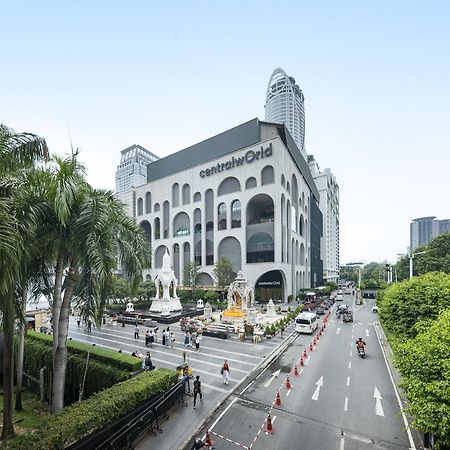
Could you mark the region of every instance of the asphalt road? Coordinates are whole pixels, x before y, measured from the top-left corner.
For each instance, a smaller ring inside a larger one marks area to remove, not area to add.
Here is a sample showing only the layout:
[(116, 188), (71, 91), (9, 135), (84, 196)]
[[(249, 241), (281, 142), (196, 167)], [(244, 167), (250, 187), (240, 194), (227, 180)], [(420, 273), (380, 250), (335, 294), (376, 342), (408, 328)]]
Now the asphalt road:
[[(217, 450), (237, 449), (238, 445), (259, 450), (286, 449), (324, 450), (407, 449), (411, 447), (396, 396), (374, 326), (377, 316), (371, 312), (372, 301), (363, 307), (355, 306), (353, 297), (345, 295), (343, 303), (351, 304), (354, 311), (354, 323), (344, 323), (331, 314), (325, 332), (312, 352), (308, 349), (313, 337), (302, 334), (256, 379), (230, 397), (210, 420), (208, 425)], [(305, 348), (308, 355), (305, 366), (300, 369), (300, 376), (294, 376), (292, 370), (294, 363), (298, 361)], [(361, 336), (367, 344), (365, 358), (358, 357), (354, 342)], [(270, 411), (274, 432), (266, 432), (264, 426)], [(271, 409), (278, 389), (282, 405)], [(290, 372), (291, 389), (285, 388), (285, 377)]]

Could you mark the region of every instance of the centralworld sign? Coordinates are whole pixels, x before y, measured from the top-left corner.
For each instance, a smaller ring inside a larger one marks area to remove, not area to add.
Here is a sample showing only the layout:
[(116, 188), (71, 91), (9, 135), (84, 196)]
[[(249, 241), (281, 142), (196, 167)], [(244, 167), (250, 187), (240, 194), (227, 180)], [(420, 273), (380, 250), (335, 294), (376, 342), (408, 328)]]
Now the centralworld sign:
[(200, 171), (200, 175), (202, 178), (234, 168), (242, 165), (251, 163), (256, 160), (263, 159), (267, 157), (271, 157), (273, 152), (272, 147), (272, 143), (270, 143), (268, 147), (265, 148), (261, 146), (260, 150), (248, 150), (243, 156), (239, 157), (233, 157), (229, 160), (225, 162), (219, 163), (209, 168)]

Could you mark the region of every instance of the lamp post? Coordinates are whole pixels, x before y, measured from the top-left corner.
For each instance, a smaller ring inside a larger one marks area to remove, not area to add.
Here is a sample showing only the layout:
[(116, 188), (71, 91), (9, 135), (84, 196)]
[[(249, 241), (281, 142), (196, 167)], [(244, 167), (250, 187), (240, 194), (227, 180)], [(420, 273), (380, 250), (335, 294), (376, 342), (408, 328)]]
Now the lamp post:
[(426, 253), (427, 252), (426, 250), (424, 251), (408, 254), (397, 254), (400, 256), (405, 256), (409, 257), (409, 279), (412, 279), (413, 277), (413, 260), (415, 256)]

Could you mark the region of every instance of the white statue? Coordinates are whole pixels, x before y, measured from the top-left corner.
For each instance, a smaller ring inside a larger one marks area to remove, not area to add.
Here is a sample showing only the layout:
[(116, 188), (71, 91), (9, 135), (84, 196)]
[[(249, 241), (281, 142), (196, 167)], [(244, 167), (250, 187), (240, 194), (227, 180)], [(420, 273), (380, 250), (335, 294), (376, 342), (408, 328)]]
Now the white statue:
[(276, 317), (276, 312), (274, 303), (272, 299), (270, 299), (268, 303), (267, 308), (266, 316), (269, 317)]
[[(166, 251), (163, 257), (163, 262), (162, 267), (155, 279), (156, 294), (150, 308), (150, 312), (162, 313), (164, 306), (168, 306), (169, 312), (182, 310), (181, 304), (176, 291), (178, 283), (177, 279), (170, 265), (170, 257), (166, 248)], [(160, 296), (160, 289), (162, 285), (162, 299)], [(170, 292), (172, 286), (172, 296)]]
[(128, 302), (130, 303), (127, 303), (126, 308), (126, 312), (134, 312), (134, 306), (132, 302)]
[(241, 310), (246, 311), (255, 306), (254, 305), (253, 291), (244, 277), (242, 271), (239, 271), (236, 277), (235, 281), (232, 282), (228, 289), (227, 299), (228, 303), (228, 309), (237, 309)]
[(202, 299), (198, 299), (200, 300), (197, 300), (197, 307), (195, 308), (200, 309), (204, 309), (204, 303)]

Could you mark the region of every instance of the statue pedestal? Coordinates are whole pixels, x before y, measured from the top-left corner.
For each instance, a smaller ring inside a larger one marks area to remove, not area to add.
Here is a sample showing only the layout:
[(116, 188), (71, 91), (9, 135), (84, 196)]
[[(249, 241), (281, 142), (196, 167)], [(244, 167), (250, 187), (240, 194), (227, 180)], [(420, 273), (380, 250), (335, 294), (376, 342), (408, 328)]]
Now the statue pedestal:
[(181, 301), (177, 298), (172, 298), (167, 300), (159, 299), (155, 299), (153, 300), (149, 311), (152, 313), (160, 313), (163, 311), (163, 307), (168, 307), (170, 312), (178, 312), (182, 310)]

